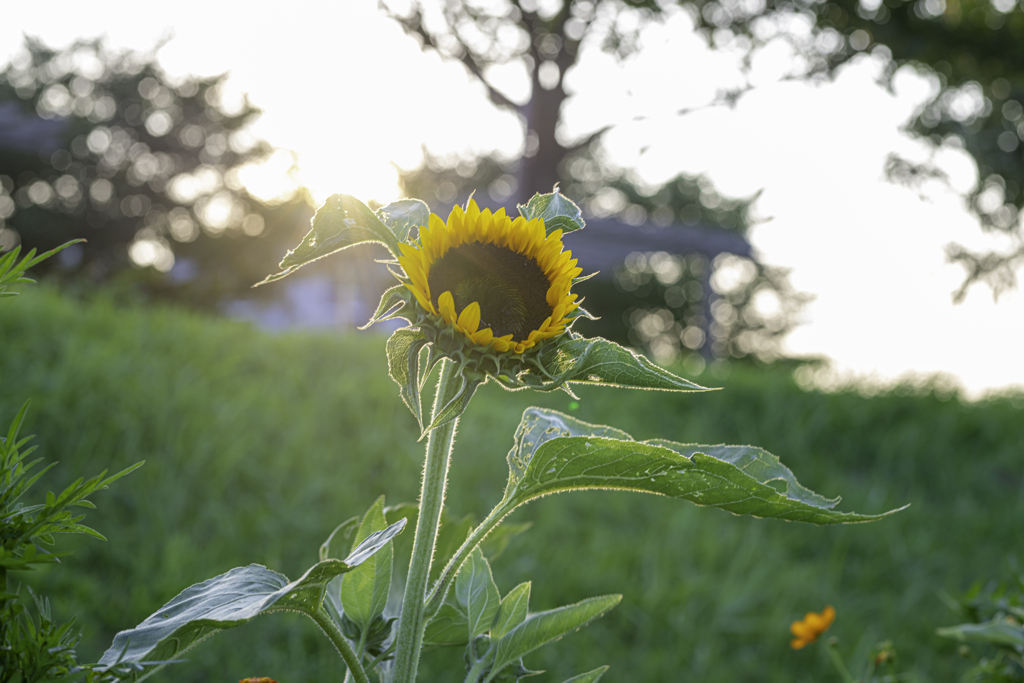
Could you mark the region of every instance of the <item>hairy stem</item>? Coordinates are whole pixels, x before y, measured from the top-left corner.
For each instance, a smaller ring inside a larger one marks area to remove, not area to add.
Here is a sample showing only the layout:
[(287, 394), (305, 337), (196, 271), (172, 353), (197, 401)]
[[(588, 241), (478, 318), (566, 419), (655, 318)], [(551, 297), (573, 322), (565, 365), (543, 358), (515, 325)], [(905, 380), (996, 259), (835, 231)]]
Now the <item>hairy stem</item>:
[(327, 613), (320, 609), (315, 609), (307, 613), (321, 628), (336, 647), (348, 667), (347, 680), (350, 673), (357, 683), (370, 683), (367, 675), (360, 662), (358, 657), (332, 618)]
[(478, 683), (478, 682), (486, 669), (486, 662), (483, 660), (476, 662), (470, 670), (464, 680), (464, 683)]
[(512, 510), (503, 499), (472, 532), (449, 561), (427, 596), (425, 602), (425, 618), (428, 622), (440, 609), (450, 586), (462, 565), (472, 552), (483, 540)]
[[(434, 552), (447, 480), (449, 460), (458, 420), (456, 419), (431, 431), (427, 441), (418, 520), (396, 640), (397, 644), (393, 679), (393, 683), (412, 683), (415, 679), (422, 645), (424, 626), (424, 598)], [(463, 380), (460, 370), (452, 361), (445, 359), (442, 364), (433, 407), (432, 421), (457, 394)]]

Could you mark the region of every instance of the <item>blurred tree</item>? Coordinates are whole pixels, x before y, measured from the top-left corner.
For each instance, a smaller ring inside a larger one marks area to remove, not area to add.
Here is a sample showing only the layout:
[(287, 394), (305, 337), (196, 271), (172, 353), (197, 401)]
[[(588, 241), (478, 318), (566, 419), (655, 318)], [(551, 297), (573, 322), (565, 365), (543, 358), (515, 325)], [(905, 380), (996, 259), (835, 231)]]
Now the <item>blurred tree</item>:
[[(600, 39), (603, 48), (624, 57), (636, 51), (640, 29), (662, 9), (654, 2), (584, 2), (548, 3), (548, 7), (520, 0), (479, 7), (472, 3), (406, 4), (401, 11), (382, 0), (380, 7), (426, 47), (461, 62), (484, 85), (492, 104), (517, 113), (524, 123), (526, 143), (522, 158), (508, 162), (493, 158), (461, 159), (453, 166), (427, 154), (423, 167), (402, 174), (403, 189), (408, 196), (434, 197), (446, 205), (482, 189), (498, 204), (521, 201), (556, 184), (594, 216), (616, 216), (633, 225), (649, 221), (662, 228), (671, 224), (715, 226), (745, 235), (750, 223), (749, 209), (752, 199), (728, 199), (719, 194), (707, 178), (680, 175), (660, 187), (650, 188), (604, 162), (599, 142), (610, 125), (574, 142), (566, 142), (559, 131), (563, 107), (570, 95), (563, 86), (564, 72), (576, 62), (583, 40)], [(778, 357), (781, 338), (799, 322), (799, 314), (808, 297), (795, 291), (787, 280), (788, 271), (736, 256), (722, 261), (743, 276), (708, 279), (708, 271), (715, 265), (696, 254), (677, 261), (676, 280), (657, 273), (647, 257), (622, 265), (611, 281), (591, 280), (580, 288), (601, 321), (595, 324), (597, 333), (641, 347), (665, 362), (689, 350), (714, 358), (755, 356), (766, 360)], [(525, 68), (531, 82), (529, 100), (518, 104), (491, 83), (487, 75), (490, 68), (514, 63)], [(640, 22), (619, 21), (628, 14), (639, 12)], [(727, 281), (729, 289), (703, 291)]]
[[(581, 140), (568, 141), (558, 134), (562, 111), (568, 95), (562, 84), (566, 71), (577, 62), (584, 42), (623, 58), (639, 50), (641, 32), (673, 8), (686, 8), (699, 32), (715, 47), (740, 49), (747, 65), (756, 53), (775, 41), (790, 42), (797, 56), (791, 78), (829, 77), (842, 65), (869, 48), (888, 61), (883, 79), (888, 85), (899, 67), (913, 65), (935, 79), (935, 95), (909, 123), (910, 130), (930, 141), (936, 150), (943, 145), (962, 145), (976, 160), (982, 181), (964, 198), (984, 229), (1006, 233), (1012, 246), (1001, 252), (976, 253), (957, 245), (950, 245), (949, 258), (963, 264), (967, 271), (959, 298), (973, 282), (986, 281), (996, 294), (1016, 283), (1015, 271), (1024, 261), (1024, 232), (1019, 215), (1024, 205), (1024, 166), (1021, 149), (1024, 131), (1024, 3), (1013, 0), (506, 0), (493, 3), (410, 0), (379, 0), (383, 10), (425, 46), (448, 59), (460, 61), (484, 86), (493, 104), (519, 114), (527, 134), (523, 159), (517, 174), (519, 197), (550, 188), (555, 181), (569, 181), (574, 175), (570, 161), (577, 156), (599, 163), (594, 146), (609, 128), (600, 128)], [(493, 68), (510, 65), (525, 69), (530, 81), (529, 96), (522, 102), (515, 101), (492, 83)], [(942, 172), (933, 165), (892, 158), (888, 170), (894, 179), (912, 182), (924, 178), (942, 178)], [(733, 103), (750, 85), (721, 91), (715, 103)]]
[(241, 178), (247, 168), (268, 158), (273, 150), (246, 130), (258, 112), (245, 98), (230, 102), (224, 90), (225, 77), (170, 79), (157, 67), (152, 54), (108, 51), (100, 40), (77, 43), (57, 52), (29, 38), (23, 51), (0, 74), (0, 250), (19, 242), (42, 251), (81, 236), (88, 241), (65, 251), (49, 266), (102, 282), (123, 276), (129, 263), (152, 292), (184, 298), (193, 304), (211, 305), (247, 289), (272, 270), (286, 249), (307, 229), (311, 211), (306, 197), (293, 186), (273, 201), (262, 201), (246, 191)]

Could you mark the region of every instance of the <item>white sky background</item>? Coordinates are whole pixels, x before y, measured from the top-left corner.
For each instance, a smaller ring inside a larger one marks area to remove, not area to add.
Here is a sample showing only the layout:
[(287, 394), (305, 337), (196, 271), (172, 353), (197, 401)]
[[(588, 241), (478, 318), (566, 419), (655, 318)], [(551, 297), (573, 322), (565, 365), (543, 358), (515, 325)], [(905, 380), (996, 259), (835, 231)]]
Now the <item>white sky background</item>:
[[(666, 180), (681, 172), (706, 173), (724, 195), (745, 196), (763, 190), (755, 210), (769, 220), (753, 228), (751, 241), (765, 263), (791, 268), (793, 285), (816, 296), (802, 325), (786, 340), (789, 353), (831, 356), (838, 374), (884, 380), (937, 373), (952, 375), (973, 395), (1013, 385), (1024, 387), (1024, 364), (1018, 356), (1024, 336), (1024, 297), (1015, 290), (994, 303), (987, 287), (975, 287), (961, 306), (952, 305), (951, 293), (961, 281), (961, 269), (945, 262), (944, 245), (955, 240), (978, 248), (989, 245), (956, 196), (932, 187), (925, 202), (913, 191), (890, 184), (882, 177), (885, 158), (892, 151), (921, 156), (921, 147), (898, 130), (929, 92), (926, 80), (904, 73), (892, 95), (873, 82), (879, 65), (867, 56), (845, 69), (833, 84), (778, 82), (790, 62), (784, 51), (767, 55), (755, 65), (756, 90), (743, 97), (735, 109), (712, 108), (681, 118), (672, 114), (680, 108), (706, 103), (718, 88), (737, 81), (731, 57), (708, 51), (681, 16), (647, 36), (640, 56), (622, 65), (592, 50), (566, 81), (577, 96), (567, 104), (565, 134), (582, 135), (606, 123), (627, 122), (605, 138), (610, 160), (638, 170), (650, 183)], [(164, 35), (175, 36), (159, 53), (159, 61), (171, 75), (231, 73), (231, 84), (265, 111), (253, 131), (276, 146), (297, 152), (299, 178), (319, 201), (335, 191), (387, 202), (398, 197), (396, 165), (409, 168), (419, 164), (423, 143), (434, 153), (518, 152), (523, 136), (513, 116), (496, 112), (461, 67), (424, 53), (398, 27), (378, 14), (375, 0), (292, 1), (267, 9), (222, 2), (187, 0), (171, 3), (100, 0), (88, 3), (62, 1), (44, 4), (5, 3), (0, 31), (0, 63), (18, 51), (24, 33), (59, 48), (76, 39), (107, 35), (110, 46), (149, 50)], [(977, 181), (974, 166), (961, 152), (946, 153), (954, 184), (963, 190)], [(518, 94), (515, 73), (505, 74), (510, 94)]]

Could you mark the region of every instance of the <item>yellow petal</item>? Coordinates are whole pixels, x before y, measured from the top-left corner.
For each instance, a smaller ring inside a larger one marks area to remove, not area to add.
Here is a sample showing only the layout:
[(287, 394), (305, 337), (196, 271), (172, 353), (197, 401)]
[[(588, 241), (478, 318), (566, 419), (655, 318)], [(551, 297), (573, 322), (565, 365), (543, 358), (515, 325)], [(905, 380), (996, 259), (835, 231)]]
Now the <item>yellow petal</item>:
[(458, 317), (457, 327), (470, 335), (476, 332), (480, 324), (481, 310), (478, 302), (473, 302), (466, 307)]
[(433, 306), (428, 297), (416, 287), (406, 284), (405, 286), (413, 293), (421, 306), (432, 313), (436, 313)]
[(546, 300), (549, 306), (553, 307), (557, 305), (561, 299), (565, 290), (564, 286), (560, 283), (556, 282), (549, 287), (546, 294)]
[(475, 344), (482, 346), (488, 346), (493, 338), (493, 332), (491, 328), (485, 328), (478, 331), (471, 336), (471, 341)]
[(450, 291), (446, 291), (438, 297), (438, 313), (446, 323), (451, 324), (456, 318), (453, 296)]

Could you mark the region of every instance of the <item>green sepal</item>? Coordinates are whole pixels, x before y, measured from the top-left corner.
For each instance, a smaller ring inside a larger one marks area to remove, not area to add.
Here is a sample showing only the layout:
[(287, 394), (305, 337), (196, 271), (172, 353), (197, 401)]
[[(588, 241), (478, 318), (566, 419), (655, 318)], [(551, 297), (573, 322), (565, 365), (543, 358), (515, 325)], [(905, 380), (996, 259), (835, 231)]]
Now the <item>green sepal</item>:
[(485, 381), (487, 377), (475, 378), (468, 378), (463, 373), (461, 385), (456, 395), (442, 408), (428, 427), (421, 433), (421, 439), (429, 432), (460, 417), (467, 407), (477, 388)]
[(377, 308), (370, 320), (366, 323), (357, 329), (364, 330), (376, 323), (385, 321), (401, 317), (401, 312), (407, 303), (410, 294), (408, 289), (402, 284), (390, 288), (384, 292)]
[(328, 198), (326, 202), (316, 213), (311, 222), (311, 229), (297, 246), (286, 254), (279, 265), (282, 271), (268, 276), (256, 286), (270, 283), (282, 279), (309, 263), (359, 243), (376, 242), (384, 245), (396, 258), (399, 254), (398, 245), (400, 238), (361, 201), (349, 195), (335, 194)]
[(594, 670), (571, 678), (562, 683), (597, 683), (604, 674), (610, 667), (606, 665)]
[(981, 623), (970, 623), (937, 629), (937, 634), (943, 637), (952, 638), (964, 642), (982, 642), (994, 645), (1000, 645), (1018, 648), (1024, 647), (1024, 627), (1016, 623), (1012, 623), (1005, 618), (1000, 618)]
[[(387, 603), (392, 577), (393, 547), (389, 544), (355, 569), (344, 576), (341, 582), (340, 598), (342, 607), (346, 616), (359, 626), (361, 630), (368, 633), (373, 620), (382, 614)], [(365, 538), (388, 527), (384, 511), (384, 496), (380, 496), (364, 515), (353, 543), (353, 551)]]
[(454, 590), (456, 600), (467, 618), (467, 638), (471, 639), (488, 632), (493, 624), (501, 602), (499, 591), (493, 579), (490, 566), (479, 547), (477, 547), (462, 566), (456, 578)]
[[(589, 424), (558, 412), (539, 408), (527, 408), (516, 433), (515, 444), (507, 456), (510, 472), (503, 506), (510, 510), (536, 498), (553, 493), (583, 489), (606, 489), (645, 492), (685, 499), (700, 505), (717, 507), (738, 514), (823, 524), (867, 522), (881, 519), (906, 507), (875, 515), (837, 512), (831, 509), (838, 501), (822, 497), (799, 485), (792, 473), (772, 455), (761, 449), (742, 446), (697, 446), (663, 441), (637, 442), (625, 433), (606, 426)], [(770, 484), (779, 481), (787, 490), (782, 493)]]
[(556, 185), (551, 194), (536, 194), (524, 205), (517, 205), (521, 215), (528, 220), (539, 218), (543, 219), (546, 233), (549, 234), (556, 230), (562, 230), (563, 234), (584, 228), (584, 223), (581, 211), (577, 205), (560, 193)]
[(503, 668), (540, 647), (584, 626), (591, 621), (601, 616), (620, 602), (622, 595), (608, 595), (584, 600), (574, 604), (532, 615), (497, 641), (494, 663), (485, 683), (494, 680)]
[(377, 210), (376, 215), (392, 232), (399, 242), (403, 242), (409, 239), (413, 227), (418, 228), (428, 225), (430, 211), (425, 203), (417, 199), (403, 199), (391, 203)]
[(399, 386), (401, 398), (416, 419), (421, 431), (423, 431), (423, 418), (420, 394), (420, 351), (428, 342), (423, 332), (418, 328), (407, 327), (396, 330), (386, 342), (386, 351), (390, 376)]
[[(347, 573), (374, 555), (405, 527), (405, 520), (401, 520), (382, 531), (372, 534), (344, 560), (328, 559), (313, 566), (297, 581), (289, 583), (285, 576), (259, 565), (236, 568), (214, 578), (189, 587), (133, 629), (118, 633), (99, 662), (100, 666), (120, 666), (173, 659), (213, 633), (244, 624), (261, 614), (281, 610), (290, 610), (308, 614), (320, 610), (328, 584), (334, 577)], [(156, 673), (163, 665), (133, 672), (126, 680), (137, 681)]]

